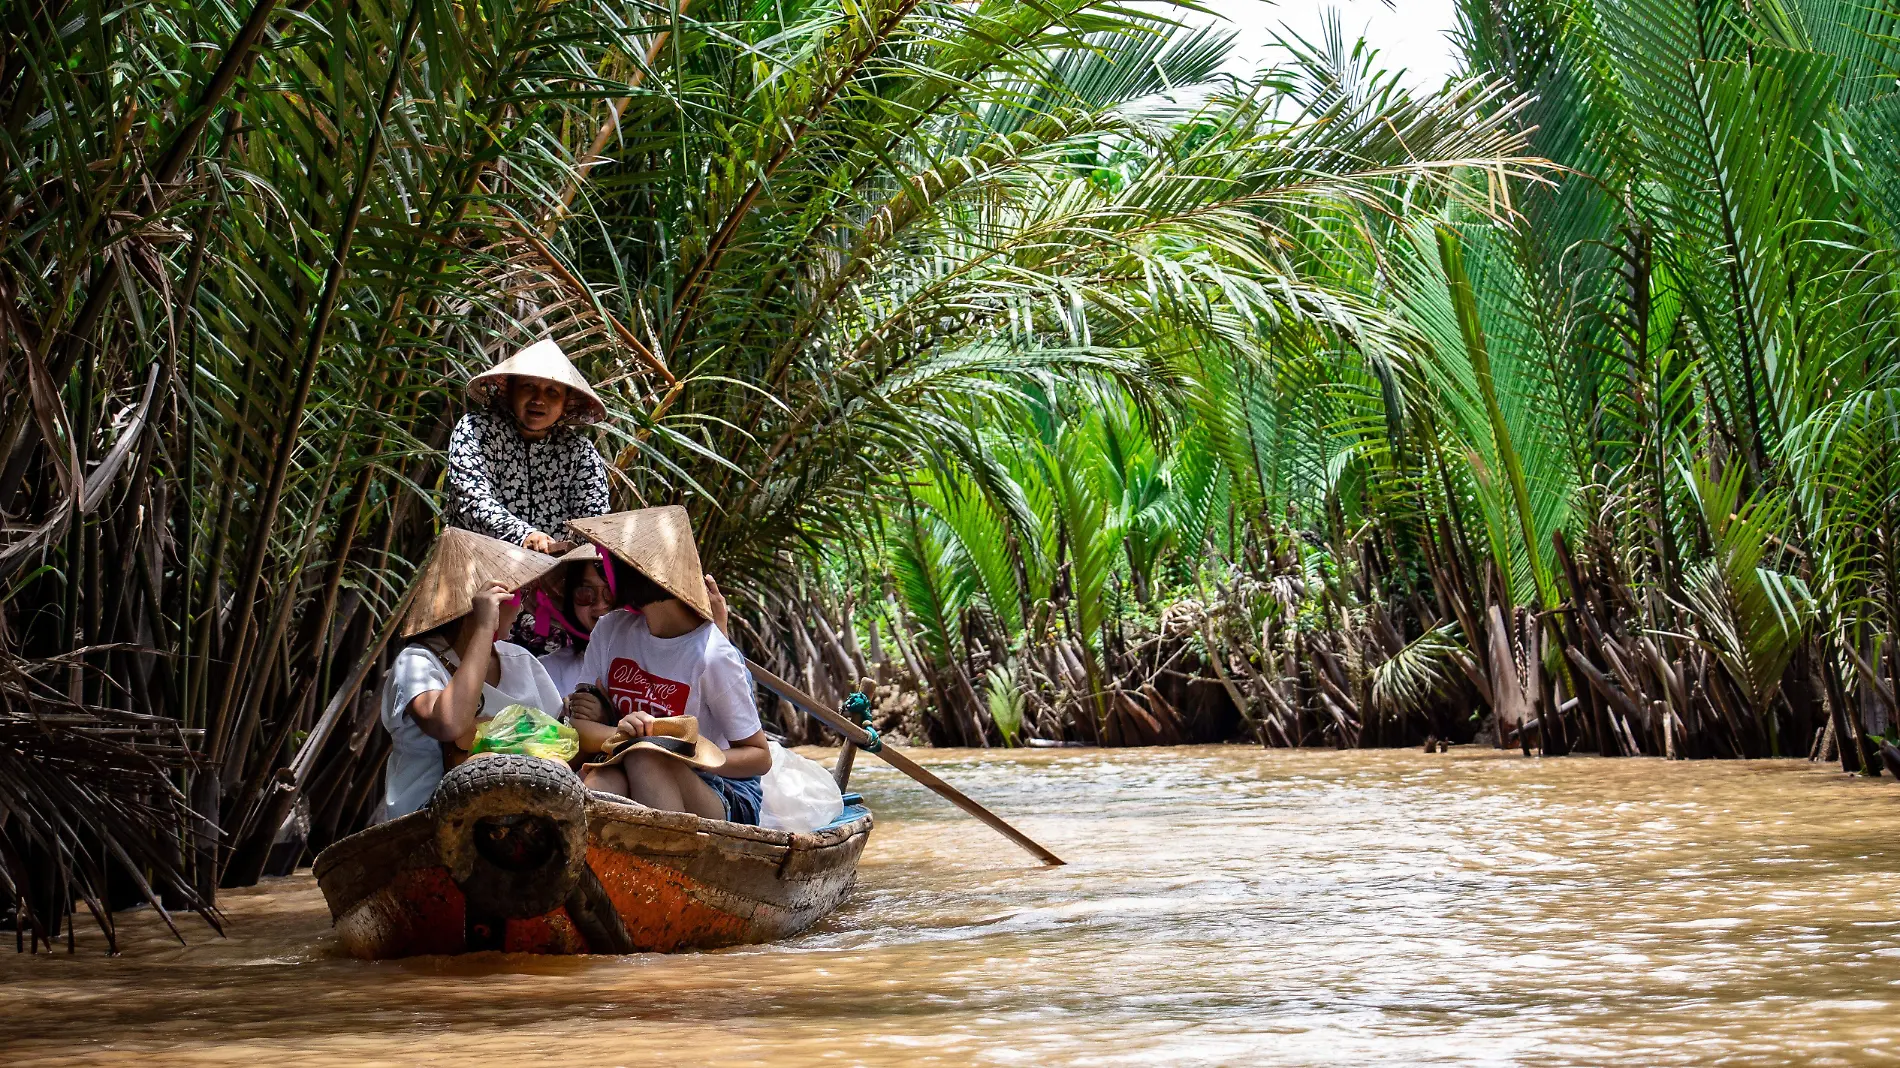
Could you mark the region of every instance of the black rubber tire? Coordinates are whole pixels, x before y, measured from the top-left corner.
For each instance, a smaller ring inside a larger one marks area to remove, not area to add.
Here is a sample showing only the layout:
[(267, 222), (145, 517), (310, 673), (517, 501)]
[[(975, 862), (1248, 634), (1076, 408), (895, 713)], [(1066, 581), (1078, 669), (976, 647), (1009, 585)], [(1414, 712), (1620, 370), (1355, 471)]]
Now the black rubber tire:
[[(429, 803), (440, 859), (464, 894), (470, 914), (498, 918), (525, 918), (542, 915), (561, 905), (575, 889), (586, 860), (586, 808), (588, 792), (576, 774), (563, 764), (541, 758), (506, 754), (479, 755), (448, 772), (434, 790)], [(525, 817), (540, 837), (545, 848), (524, 863), (503, 865), (484, 853), (477, 836), (491, 831), (494, 821)]]

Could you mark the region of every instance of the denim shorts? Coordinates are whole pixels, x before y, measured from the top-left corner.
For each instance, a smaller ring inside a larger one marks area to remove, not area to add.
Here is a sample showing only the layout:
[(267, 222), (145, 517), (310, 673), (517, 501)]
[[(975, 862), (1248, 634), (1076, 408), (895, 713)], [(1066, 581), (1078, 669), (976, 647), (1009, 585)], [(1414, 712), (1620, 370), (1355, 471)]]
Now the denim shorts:
[(727, 821), (747, 825), (759, 826), (762, 801), (762, 777), (732, 778), (697, 770), (697, 775), (720, 797), (724, 805)]

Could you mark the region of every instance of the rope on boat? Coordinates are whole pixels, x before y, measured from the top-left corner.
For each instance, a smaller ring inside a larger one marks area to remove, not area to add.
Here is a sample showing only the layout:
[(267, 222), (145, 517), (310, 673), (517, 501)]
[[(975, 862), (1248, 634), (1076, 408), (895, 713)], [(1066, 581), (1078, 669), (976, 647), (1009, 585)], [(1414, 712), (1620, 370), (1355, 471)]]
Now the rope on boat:
[(878, 731), (873, 725), (873, 715), (871, 703), (868, 695), (862, 692), (853, 692), (846, 697), (841, 708), (841, 713), (848, 718), (856, 719), (868, 736), (867, 742), (859, 744), (859, 748), (872, 753), (877, 753), (882, 749), (883, 743)]

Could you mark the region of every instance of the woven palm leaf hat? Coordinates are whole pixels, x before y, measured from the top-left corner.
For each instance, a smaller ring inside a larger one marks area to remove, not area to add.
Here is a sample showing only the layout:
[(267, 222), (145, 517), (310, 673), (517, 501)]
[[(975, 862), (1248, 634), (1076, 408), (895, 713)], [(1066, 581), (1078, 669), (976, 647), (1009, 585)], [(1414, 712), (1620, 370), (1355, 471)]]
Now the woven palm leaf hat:
[(596, 546), (589, 542), (584, 542), (553, 559), (556, 565), (537, 584), (539, 589), (557, 597), (566, 592), (568, 571), (565, 565), (577, 563), (599, 563), (602, 557)]
[(595, 545), (590, 542), (576, 547), (558, 558), (558, 562), (562, 564), (589, 562), (598, 562), (601, 558), (600, 553)]
[(489, 582), (499, 582), (514, 590), (532, 584), (560, 564), (555, 558), (461, 528), (450, 528), (441, 532), (413, 582), (414, 592), (400, 627), (399, 638), (407, 639), (468, 614), (474, 594)]
[(467, 389), (471, 401), (480, 406), (489, 406), (511, 376), (536, 378), (566, 386), (569, 390), (568, 410), (563, 414), (562, 423), (591, 423), (606, 418), (606, 407), (591, 386), (573, 365), (557, 342), (549, 338), (534, 343), (472, 378)]
[(687, 512), (682, 506), (669, 505), (572, 520), (569, 527), (634, 569), (689, 606), (705, 620), (713, 619), (701, 564)]

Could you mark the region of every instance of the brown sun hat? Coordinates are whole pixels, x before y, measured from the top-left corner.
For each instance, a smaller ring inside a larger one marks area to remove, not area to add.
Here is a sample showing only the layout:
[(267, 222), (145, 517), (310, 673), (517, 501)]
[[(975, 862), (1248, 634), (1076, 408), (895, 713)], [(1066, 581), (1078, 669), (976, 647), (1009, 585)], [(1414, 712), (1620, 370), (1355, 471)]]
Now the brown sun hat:
[(499, 582), (514, 590), (532, 584), (558, 565), (556, 558), (461, 528), (448, 528), (440, 534), (412, 583), (414, 594), (400, 626), (399, 639), (406, 639), (461, 617), (470, 611), (472, 598), (487, 582)]
[(596, 562), (601, 559), (600, 554), (596, 546), (590, 542), (577, 546), (558, 558), (559, 562), (563, 564), (582, 562)]
[(561, 423), (591, 423), (606, 418), (606, 406), (552, 338), (538, 341), (472, 378), (467, 388), (468, 395), (475, 404), (485, 406), (491, 403), (510, 377), (518, 376), (540, 379), (569, 387), (568, 410), (564, 412)]
[(615, 766), (623, 762), (629, 754), (639, 750), (655, 751), (701, 769), (715, 769), (726, 764), (726, 754), (714, 743), (699, 734), (696, 716), (673, 716), (653, 719), (648, 725), (648, 736), (635, 740), (617, 732), (606, 741), (605, 755), (584, 766), (588, 768)]
[(692, 607), (705, 620), (713, 619), (701, 564), (687, 512), (682, 506), (669, 505), (572, 520), (570, 528), (643, 574), (667, 592)]

